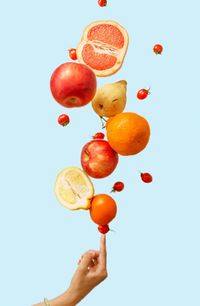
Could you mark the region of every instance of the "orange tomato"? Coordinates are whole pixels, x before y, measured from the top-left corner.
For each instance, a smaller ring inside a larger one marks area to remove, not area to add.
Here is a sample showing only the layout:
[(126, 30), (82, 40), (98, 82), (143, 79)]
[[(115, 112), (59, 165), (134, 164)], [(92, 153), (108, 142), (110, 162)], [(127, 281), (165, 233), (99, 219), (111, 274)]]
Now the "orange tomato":
[(113, 198), (105, 194), (101, 194), (94, 196), (91, 202), (90, 215), (90, 216), (93, 221), (94, 222), (99, 225), (106, 225), (112, 221), (115, 217), (117, 212), (117, 207), (116, 203)]

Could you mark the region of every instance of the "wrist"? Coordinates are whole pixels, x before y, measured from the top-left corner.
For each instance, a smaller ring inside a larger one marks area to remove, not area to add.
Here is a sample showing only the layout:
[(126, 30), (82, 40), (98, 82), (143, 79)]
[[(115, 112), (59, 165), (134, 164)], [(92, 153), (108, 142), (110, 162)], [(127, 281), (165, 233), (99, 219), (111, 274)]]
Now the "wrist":
[[(52, 306), (76, 306), (76, 305), (79, 301), (78, 302), (77, 297), (68, 290), (59, 296), (51, 300), (49, 300), (49, 305)], [(40, 304), (39, 305), (35, 305), (37, 306), (40, 306)], [(44, 305), (44, 303), (41, 304), (42, 305)]]
[(74, 306), (81, 301), (82, 298), (81, 298), (80, 294), (71, 288), (69, 288), (63, 295), (67, 303), (66, 306)]

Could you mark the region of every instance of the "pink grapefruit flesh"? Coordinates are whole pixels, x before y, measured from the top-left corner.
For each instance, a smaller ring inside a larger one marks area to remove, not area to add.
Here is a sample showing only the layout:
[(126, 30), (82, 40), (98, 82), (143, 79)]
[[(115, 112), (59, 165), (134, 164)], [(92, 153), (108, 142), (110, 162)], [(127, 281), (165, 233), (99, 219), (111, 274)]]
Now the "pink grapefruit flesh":
[(87, 35), (88, 40), (94, 41), (92, 40), (100, 41), (112, 46), (120, 49), (123, 48), (124, 44), (124, 37), (122, 33), (117, 27), (110, 24), (99, 24), (99, 25), (92, 27), (89, 31)]
[(114, 21), (96, 21), (88, 26), (84, 31), (82, 39), (77, 48), (77, 55), (79, 62), (83, 63), (90, 67), (94, 72), (97, 76), (101, 76), (103, 77), (111, 75), (117, 72), (121, 68), (128, 46), (128, 34), (126, 30), (120, 25)]
[(103, 71), (110, 68), (114, 66), (117, 60), (118, 59), (114, 56), (102, 53), (95, 53), (95, 51), (92, 44), (86, 44), (83, 48), (82, 53), (83, 59), (84, 57), (85, 64), (89, 66), (93, 69)]

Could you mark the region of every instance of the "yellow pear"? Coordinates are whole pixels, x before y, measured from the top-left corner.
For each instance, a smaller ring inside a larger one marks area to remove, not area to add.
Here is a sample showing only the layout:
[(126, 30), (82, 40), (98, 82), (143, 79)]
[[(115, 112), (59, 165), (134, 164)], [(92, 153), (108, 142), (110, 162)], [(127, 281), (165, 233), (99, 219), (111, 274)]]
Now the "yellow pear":
[(99, 116), (108, 117), (114, 116), (119, 113), (123, 112), (124, 109), (126, 105), (126, 98), (127, 82), (124, 80), (109, 84), (107, 84), (97, 90), (95, 96), (92, 101), (92, 106), (94, 110)]

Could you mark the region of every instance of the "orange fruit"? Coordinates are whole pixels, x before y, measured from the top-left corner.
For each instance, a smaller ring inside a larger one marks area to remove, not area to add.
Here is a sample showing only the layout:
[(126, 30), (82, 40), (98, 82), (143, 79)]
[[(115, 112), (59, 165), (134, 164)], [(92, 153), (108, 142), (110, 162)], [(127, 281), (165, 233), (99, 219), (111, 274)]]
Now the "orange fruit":
[(109, 118), (106, 124), (107, 134), (108, 141), (110, 145), (117, 153), (125, 156), (137, 154), (145, 148), (149, 141), (150, 135), (150, 128), (147, 120), (139, 115), (135, 113), (129, 112), (125, 112), (116, 115), (116, 116)]
[(117, 207), (116, 203), (113, 198), (105, 194), (101, 194), (94, 196), (91, 202), (90, 215), (90, 216), (93, 221), (94, 222), (99, 225), (106, 225), (112, 221), (115, 217), (117, 212)]

